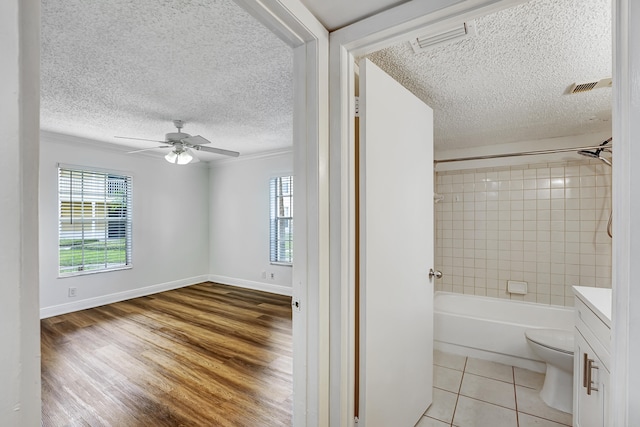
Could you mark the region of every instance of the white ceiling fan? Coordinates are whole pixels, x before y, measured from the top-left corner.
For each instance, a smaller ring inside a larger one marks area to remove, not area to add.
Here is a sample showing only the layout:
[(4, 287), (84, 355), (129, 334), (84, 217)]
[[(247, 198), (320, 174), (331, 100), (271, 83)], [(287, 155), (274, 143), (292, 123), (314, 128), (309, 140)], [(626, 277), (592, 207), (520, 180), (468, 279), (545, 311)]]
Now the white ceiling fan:
[[(171, 163), (181, 165), (200, 161), (193, 153), (193, 150), (198, 151), (202, 151), (235, 157), (239, 156), (240, 152), (211, 147), (204, 147), (203, 144), (210, 144), (210, 141), (200, 135), (192, 136), (181, 131), (185, 123), (181, 120), (173, 120), (174, 125), (179, 131), (165, 134), (165, 141), (154, 140), (139, 138), (115, 136), (115, 138), (155, 142), (166, 144), (172, 148), (170, 152), (164, 158)], [(165, 145), (161, 146), (138, 150), (131, 151), (128, 153), (134, 153), (163, 148), (169, 148)]]

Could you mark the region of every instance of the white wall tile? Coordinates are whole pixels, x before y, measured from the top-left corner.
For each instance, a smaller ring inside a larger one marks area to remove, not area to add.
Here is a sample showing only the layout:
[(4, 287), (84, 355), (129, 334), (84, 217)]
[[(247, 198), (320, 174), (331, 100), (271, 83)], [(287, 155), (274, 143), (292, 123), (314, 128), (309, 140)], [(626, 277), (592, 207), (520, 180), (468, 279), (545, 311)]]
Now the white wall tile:
[(580, 166), (576, 166), (575, 165), (571, 166), (566, 166), (565, 169), (565, 177), (576, 177), (580, 175)]
[(436, 289), (502, 298), (516, 298), (506, 292), (506, 280), (526, 280), (529, 285), (529, 293), (517, 299), (546, 304), (573, 305), (572, 284), (605, 287), (611, 287), (611, 240), (606, 234), (606, 225), (611, 205), (611, 169), (587, 160), (567, 163), (531, 164), (524, 168), (479, 169), (462, 172), (437, 173), (436, 180), (438, 193), (444, 196), (444, 201), (436, 206), (436, 260), (447, 273)]
[(536, 174), (537, 178), (549, 178), (550, 176), (550, 170), (548, 167), (542, 166), (536, 169)]

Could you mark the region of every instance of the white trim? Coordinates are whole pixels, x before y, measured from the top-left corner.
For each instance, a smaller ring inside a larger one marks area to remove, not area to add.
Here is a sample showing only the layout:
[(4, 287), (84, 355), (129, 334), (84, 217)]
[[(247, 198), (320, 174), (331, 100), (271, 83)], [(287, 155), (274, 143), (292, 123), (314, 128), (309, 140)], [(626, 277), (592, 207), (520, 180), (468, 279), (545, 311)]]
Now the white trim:
[(206, 274), (189, 278), (147, 286), (142, 288), (109, 294), (62, 304), (40, 308), (40, 317), (41, 319), (91, 308), (154, 294), (170, 290), (181, 288), (200, 283), (207, 282), (209, 278)]
[[(46, 141), (73, 146), (90, 146), (92, 150), (96, 150), (104, 152), (115, 153), (131, 156), (144, 157), (164, 160), (165, 153), (152, 150), (134, 153), (130, 153), (134, 148), (106, 141), (98, 140), (82, 137), (48, 131), (40, 130), (40, 141)], [(190, 163), (189, 167), (208, 167), (212, 161), (201, 161), (196, 163)]]
[(293, 148), (296, 225), (294, 237), (294, 256), (295, 262), (292, 273), (292, 293), (295, 299), (300, 301), (303, 310), (293, 312), (293, 426), (311, 427), (328, 425), (329, 409), (329, 303), (328, 299), (329, 241), (328, 148), (329, 36), (327, 31), (299, 0), (235, 0), (239, 5), (248, 11), (294, 49), (294, 121)]
[[(92, 150), (96, 150), (104, 152), (124, 154), (134, 156), (149, 157), (157, 159), (162, 159), (165, 153), (155, 152), (151, 150), (137, 153), (129, 153), (133, 148), (111, 142), (83, 137), (41, 130), (40, 133), (40, 138), (41, 142), (51, 141), (51, 142), (73, 146), (90, 146)], [(203, 166), (196, 163), (192, 164), (201, 167), (207, 165), (207, 162), (202, 162)]]
[(613, 78), (613, 138), (616, 148), (613, 154), (613, 216), (613, 306), (611, 354), (612, 358), (610, 405), (608, 426), (632, 426), (640, 424), (640, 391), (637, 386), (640, 379), (640, 367), (636, 361), (640, 359), (640, 317), (637, 313), (640, 306), (640, 289), (638, 285), (640, 266), (637, 261), (640, 257), (640, 223), (637, 219), (640, 208), (640, 193), (637, 189), (640, 171), (637, 165), (640, 160), (640, 124), (637, 119), (640, 115), (640, 82), (637, 78), (640, 68), (640, 30), (636, 24), (640, 18), (640, 5), (637, 1), (617, 0), (613, 2), (614, 67)]
[[(133, 148), (110, 142), (71, 135), (41, 130), (40, 135), (41, 140), (74, 146), (82, 145), (89, 146), (93, 149), (108, 152), (156, 158), (164, 158), (165, 153), (150, 151), (135, 153), (129, 153)], [(205, 166), (209, 167), (217, 165), (249, 160), (264, 159), (281, 155), (288, 154), (293, 152), (293, 146), (269, 151), (248, 154), (237, 157), (222, 158), (209, 161), (201, 161), (199, 166)], [(82, 168), (86, 166), (71, 165)], [(196, 162), (192, 165), (198, 165)]]
[[(293, 176), (294, 174), (292, 170), (286, 170), (288, 171), (278, 172), (274, 171), (269, 174), (269, 178), (270, 180), (276, 178), (288, 176)], [(294, 190), (295, 192), (295, 187)]]
[[(142, 152), (130, 153), (134, 148), (106, 141), (93, 139), (71, 135), (40, 130), (40, 137), (41, 141), (48, 141), (73, 146), (90, 146), (92, 150), (96, 150), (104, 152), (115, 153), (131, 156), (144, 157), (164, 160), (165, 153), (157, 151), (150, 150)], [(201, 161), (196, 163), (190, 163), (189, 167), (208, 167), (210, 162)]]
[(115, 152), (125, 153), (132, 148), (106, 141), (103, 141), (77, 136), (42, 130), (40, 130), (40, 139), (43, 141), (48, 141), (65, 144), (74, 145), (80, 144), (81, 145), (90, 145), (92, 148), (110, 152), (117, 151)]
[(287, 286), (278, 285), (259, 282), (211, 274), (210, 274), (207, 279), (212, 282), (243, 288), (261, 291), (281, 295), (292, 296), (292, 288)]
[[(133, 264), (131, 263), (126, 265), (96, 270), (79, 271), (67, 273), (62, 275), (58, 272), (56, 279), (63, 279), (89, 275), (105, 273), (126, 270), (133, 269)], [(58, 266), (59, 268), (59, 261)]]
[(125, 171), (112, 169), (108, 169), (85, 165), (61, 163), (60, 162), (56, 164), (58, 168), (76, 171), (81, 172), (92, 172), (113, 175), (118, 175), (131, 178), (135, 177), (134, 173), (129, 171)]
[(218, 165), (230, 163), (234, 163), (238, 162), (251, 160), (266, 159), (292, 153), (294, 148), (286, 148), (284, 149), (272, 150), (272, 151), (256, 153), (244, 155), (241, 153), (240, 157), (235, 157), (223, 158), (210, 161), (208, 163), (210, 167), (214, 167)]
[(2, 112), (3, 156), (0, 162), (0, 176), (4, 185), (0, 193), (3, 206), (0, 219), (3, 225), (2, 250), (0, 257), (0, 273), (2, 277), (2, 301), (0, 305), (0, 334), (3, 344), (0, 369), (0, 418), (2, 425), (23, 426), (36, 426), (41, 424), (41, 366), (39, 304), (38, 201), (39, 174), (38, 165), (39, 150), (38, 135), (39, 124), (40, 46), (40, 0), (3, 0), (0, 4), (0, 20), (3, 63), (0, 72), (0, 108)]

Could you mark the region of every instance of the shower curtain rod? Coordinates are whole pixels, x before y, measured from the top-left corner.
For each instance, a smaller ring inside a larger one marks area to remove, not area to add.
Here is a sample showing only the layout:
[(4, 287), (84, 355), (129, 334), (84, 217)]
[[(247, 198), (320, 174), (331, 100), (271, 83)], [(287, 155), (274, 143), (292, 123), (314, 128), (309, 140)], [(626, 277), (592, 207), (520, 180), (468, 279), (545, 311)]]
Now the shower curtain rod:
[(516, 153), (493, 154), (493, 155), (476, 156), (457, 158), (434, 160), (434, 165), (441, 163), (457, 162), (461, 161), (482, 160), (511, 157), (517, 157), (534, 155), (551, 154), (567, 152), (577, 152), (583, 150), (594, 150), (606, 148), (606, 151), (610, 151), (611, 146), (605, 146), (599, 145), (597, 146), (592, 146), (571, 148), (553, 149), (533, 151)]

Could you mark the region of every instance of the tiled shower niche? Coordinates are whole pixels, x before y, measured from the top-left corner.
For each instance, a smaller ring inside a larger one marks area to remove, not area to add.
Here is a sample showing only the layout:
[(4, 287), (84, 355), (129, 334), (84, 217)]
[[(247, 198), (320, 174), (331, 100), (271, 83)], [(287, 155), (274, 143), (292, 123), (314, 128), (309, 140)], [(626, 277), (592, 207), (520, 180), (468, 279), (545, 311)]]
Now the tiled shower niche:
[[(572, 285), (611, 288), (611, 239), (606, 232), (611, 206), (611, 169), (600, 161), (581, 161), (441, 172), (436, 172), (436, 202), (435, 207), (436, 229), (436, 265), (444, 276), (434, 284), (436, 290), (528, 301), (545, 304), (573, 306)], [(526, 295), (507, 294), (507, 280), (528, 282), (528, 291)]]

